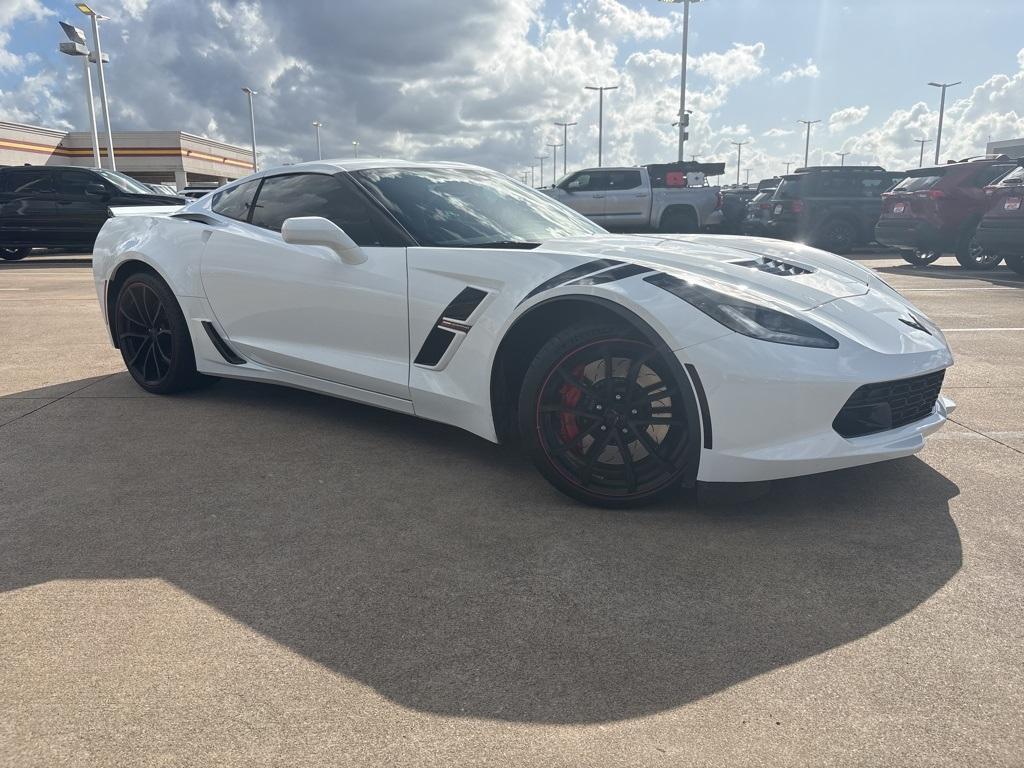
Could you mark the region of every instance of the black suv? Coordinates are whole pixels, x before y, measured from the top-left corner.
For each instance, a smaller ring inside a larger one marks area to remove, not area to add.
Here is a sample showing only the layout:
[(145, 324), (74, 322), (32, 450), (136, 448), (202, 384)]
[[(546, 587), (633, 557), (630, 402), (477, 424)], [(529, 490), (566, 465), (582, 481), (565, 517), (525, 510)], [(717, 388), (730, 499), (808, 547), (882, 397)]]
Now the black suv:
[(771, 208), (764, 224), (766, 234), (785, 239), (802, 241), (835, 253), (845, 253), (855, 246), (870, 243), (874, 238), (874, 230), (881, 211), (882, 194), (903, 178), (903, 173), (887, 171), (880, 166), (817, 166), (797, 169), (795, 173), (783, 176), (771, 202)]
[(186, 201), (179, 197), (156, 194), (143, 184), (121, 173), (106, 170), (64, 166), (13, 166), (0, 168), (0, 259), (11, 260), (25, 258), (33, 247), (91, 250), (100, 229), (110, 215), (109, 208), (115, 206), (159, 205), (183, 205)]

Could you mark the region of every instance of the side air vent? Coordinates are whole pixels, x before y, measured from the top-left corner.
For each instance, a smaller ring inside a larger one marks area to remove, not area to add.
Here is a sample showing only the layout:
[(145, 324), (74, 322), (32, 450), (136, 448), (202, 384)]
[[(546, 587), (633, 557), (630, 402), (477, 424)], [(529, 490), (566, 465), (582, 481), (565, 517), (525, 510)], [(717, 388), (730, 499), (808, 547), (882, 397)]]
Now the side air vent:
[(444, 355), (452, 341), (456, 338), (456, 334), (451, 331), (435, 326), (429, 333), (414, 362), (418, 365), (429, 367), (436, 366)]
[(463, 321), (468, 319), (486, 296), (486, 292), (476, 288), (468, 287), (461, 291), (449, 305), (443, 314), (441, 318)]
[(811, 274), (813, 270), (784, 262), (779, 260), (766, 257), (762, 257), (758, 259), (740, 262), (732, 262), (737, 266), (752, 268), (764, 272), (781, 276), (793, 276)]
[(488, 292), (477, 288), (465, 287), (449, 304), (442, 313), (429, 333), (414, 360), (414, 364), (432, 369), (438, 366), (454, 342), (469, 333), (472, 326), (468, 321), (486, 297)]
[(218, 352), (226, 362), (235, 365), (240, 365), (247, 362), (233, 350), (219, 334), (211, 322), (207, 321), (202, 321), (202, 325), (208, 336)]

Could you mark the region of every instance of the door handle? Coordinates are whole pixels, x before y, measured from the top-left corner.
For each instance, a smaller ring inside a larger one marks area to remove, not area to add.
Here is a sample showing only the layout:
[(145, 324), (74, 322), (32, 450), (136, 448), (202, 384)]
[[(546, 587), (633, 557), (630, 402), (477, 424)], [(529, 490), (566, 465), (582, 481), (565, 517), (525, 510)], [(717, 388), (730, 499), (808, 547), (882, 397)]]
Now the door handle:
[(595, 194), (592, 199), (601, 199), (605, 198), (605, 195), (599, 195)]
[(647, 194), (645, 193), (636, 193), (634, 196), (638, 198), (643, 198), (647, 197)]

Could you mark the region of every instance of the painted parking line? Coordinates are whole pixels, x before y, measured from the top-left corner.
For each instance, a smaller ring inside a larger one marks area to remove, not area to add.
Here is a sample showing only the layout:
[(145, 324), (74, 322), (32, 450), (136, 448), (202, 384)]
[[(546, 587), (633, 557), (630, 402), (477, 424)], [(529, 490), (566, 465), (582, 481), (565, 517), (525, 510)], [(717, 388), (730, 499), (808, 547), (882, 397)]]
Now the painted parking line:
[(944, 333), (969, 332), (1017, 332), (1024, 331), (1024, 327), (991, 327), (987, 328), (946, 328), (942, 329)]
[(0, 291), (27, 291), (30, 289), (26, 288), (0, 288)]
[(1008, 291), (1019, 290), (1024, 287), (1023, 283), (1020, 288), (1016, 288), (1008, 286), (988, 287), (936, 288), (920, 288), (908, 287), (902, 288), (896, 287), (896, 290), (903, 292), (945, 292), (968, 291)]

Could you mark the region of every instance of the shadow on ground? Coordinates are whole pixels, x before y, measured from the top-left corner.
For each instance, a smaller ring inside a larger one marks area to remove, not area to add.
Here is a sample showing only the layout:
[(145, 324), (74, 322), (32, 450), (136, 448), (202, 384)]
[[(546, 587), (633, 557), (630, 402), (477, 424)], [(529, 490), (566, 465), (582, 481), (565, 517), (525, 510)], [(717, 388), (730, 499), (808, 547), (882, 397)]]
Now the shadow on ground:
[(949, 259), (950, 263), (935, 263), (923, 266), (916, 266), (905, 263), (892, 266), (874, 266), (873, 269), (883, 275), (898, 276), (912, 276), (954, 280), (980, 280), (1003, 286), (1018, 286), (1024, 289), (1024, 277), (1003, 265), (990, 270), (964, 269), (955, 260)]
[(913, 610), (950, 579), (961, 566), (961, 540), (947, 508), (958, 488), (917, 458), (776, 484), (768, 497), (736, 506), (696, 508), (688, 501), (638, 513), (606, 512), (575, 505), (554, 492), (514, 453), (450, 428), (310, 394), (254, 384), (224, 382), (206, 391), (175, 399), (141, 396), (117, 375), (4, 426), (0, 468), (2, 488), (0, 588), (10, 590), (54, 579), (160, 577), (332, 670), (369, 685), (399, 704), (427, 712), (545, 723), (586, 723), (634, 717), (672, 708), (872, 633)]

